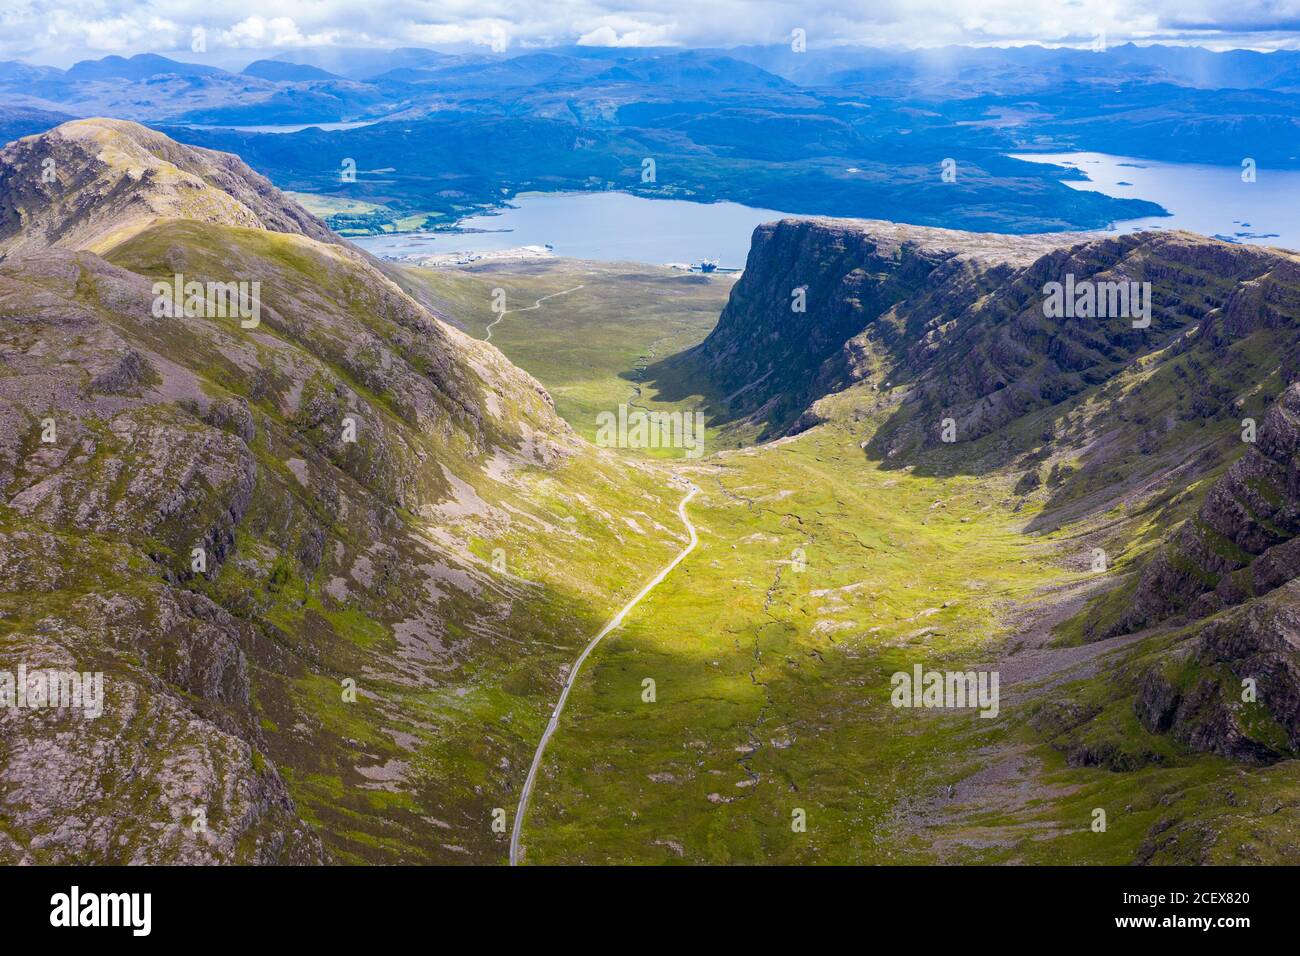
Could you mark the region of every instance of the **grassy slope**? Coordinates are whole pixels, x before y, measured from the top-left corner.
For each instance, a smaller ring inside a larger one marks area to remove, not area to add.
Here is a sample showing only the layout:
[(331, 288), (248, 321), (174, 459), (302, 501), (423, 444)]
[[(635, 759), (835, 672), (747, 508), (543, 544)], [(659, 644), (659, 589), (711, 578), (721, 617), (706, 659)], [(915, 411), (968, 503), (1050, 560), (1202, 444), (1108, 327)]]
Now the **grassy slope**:
[[(1188, 752), (1142, 729), (1131, 710), (1131, 667), (1123, 650), (1084, 679), (1013, 701), (1006, 686), (1001, 718), (891, 708), (889, 675), (917, 664), (949, 670), (995, 666), (1022, 608), (1044, 600), (1043, 588), (1078, 581), (1076, 527), (1033, 538), (1020, 533), (1027, 515), (1010, 512), (1009, 483), (888, 473), (855, 454), (854, 434), (832, 425), (791, 443), (750, 454), (728, 454), (696, 478), (706, 492), (692, 510), (702, 535), (700, 549), (600, 655), (576, 691), (543, 776), (527, 840), (535, 862), (1087, 862), (1128, 863), (1142, 854), (1168, 862), (1196, 860), (1209, 833), (1240, 829), (1243, 839), (1218, 838), (1212, 858), (1241, 861), (1286, 857), (1272, 834), (1290, 832), (1299, 782), (1294, 761), (1263, 771)], [(1097, 716), (1081, 729), (1055, 727), (1043, 704), (1075, 700)], [(1153, 828), (1191, 821), (1188, 847), (1143, 848)], [(1061, 751), (1082, 741), (1109, 764), (1070, 767)], [(657, 703), (641, 702), (641, 680), (656, 680)], [(1094, 807), (1108, 811), (1105, 834), (1090, 829)], [(808, 833), (791, 832), (791, 813), (806, 810)], [(791, 555), (801, 546), (809, 563), (796, 573)], [(1264, 804), (1291, 812), (1260, 821)], [(1153, 651), (1148, 641), (1131, 652), (1136, 658)]]
[[(1117, 479), (1109, 469), (1157, 469), (1167, 448), (1118, 464), (1033, 446), (1049, 417), (1059, 431), (1140, 427), (1136, 414), (1180, 421), (1165, 441), (1182, 448), (1198, 431), (1221, 458), (1231, 451), (1232, 415), (1205, 425), (1181, 421), (1193, 383), (1220, 376), (1179, 362), (1124, 374), (1104, 401), (1098, 391), (1018, 423), (1010, 439), (1045, 475), (1056, 457), (1073, 465), (1072, 476), (1024, 500), (1011, 493), (1019, 473), (969, 474), (982, 453), (959, 445), (921, 471), (883, 467), (860, 450), (887, 410), (864, 388), (835, 400), (830, 424), (791, 441), (683, 466), (704, 491), (691, 506), (701, 546), (588, 662), (548, 755), (524, 836), (530, 861), (867, 862), (962, 861), (1098, 862), (1285, 859), (1294, 855), (1295, 761), (1257, 770), (1190, 753), (1139, 728), (1131, 711), (1131, 663), (1186, 635), (1158, 634), (1059, 688), (1005, 704), (1000, 720), (890, 708), (888, 675), (916, 663), (952, 669), (997, 661), (1026, 604), (1041, 604), (1045, 589), (1081, 581), (1080, 555), (1102, 539), (1121, 572), (1174, 521), (1191, 513), (1208, 483), (1163, 489), (1142, 503), (1079, 523), (1043, 520), (1045, 502), (1065, 510)], [(445, 437), (413, 435), (390, 402), (336, 363), (316, 372), (357, 392), (389, 428), (448, 463), (509, 523), (473, 513), (431, 522), (403, 511), (391, 588), (339, 601), (326, 588), (374, 544), (357, 517), (330, 513), (284, 467), (291, 456), (330, 468), (274, 395), (254, 395), (252, 372), (191, 326), (150, 327), (121, 314), (107, 319), (128, 337), (193, 368), (211, 395), (245, 397), (258, 412), (259, 485), (233, 554), (214, 581), (190, 583), (259, 628), (250, 654), (256, 709), (267, 748), (307, 819), (319, 824), (337, 860), (502, 862), (506, 837), (490, 829), (493, 808), (512, 813), (518, 785), (568, 664), (592, 633), (682, 542), (663, 469), (583, 453), (554, 470), (528, 469), (508, 485), (482, 478)], [(505, 288), (510, 309), (581, 283), (585, 289), (504, 318), (492, 339), (555, 394), (560, 411), (588, 438), (595, 413), (627, 400), (640, 356), (678, 351), (703, 337), (726, 295), (727, 280), (559, 262), (537, 267), (408, 274), (407, 283), (478, 333), (491, 321), (491, 288)], [(442, 529), (482, 562), (503, 547), (512, 577), (483, 592), (449, 586), (437, 604), (454, 651), (446, 670), (413, 687), (392, 664), (402, 656), (392, 604), (423, 583), (408, 571), (432, 556), (419, 537)], [(307, 285), (362, 324), (371, 322), (362, 294), (295, 251), (295, 240), (230, 230), (222, 240), (266, 281), (272, 308), (277, 288)], [(147, 274), (177, 247), (197, 275), (213, 252), (173, 225), (136, 238), (113, 259)], [(309, 571), (286, 548), (307, 513), (324, 522), (340, 555)], [(67, 574), (68, 591), (43, 597), (39, 617), (98, 585)], [(1063, 752), (1082, 744), (1107, 758), (1098, 766), (1070, 766)], [(358, 705), (340, 703), (339, 677), (365, 675)], [(86, 540), (69, 549), (106, 549), (134, 561), (131, 542)], [(1090, 831), (1093, 808), (1108, 810), (1107, 834)], [(1061, 717), (1070, 704), (1094, 715), (1080, 726)], [(1257, 343), (1242, 342), (1235, 362), (1258, 361)], [(808, 832), (790, 831), (795, 808), (807, 811)], [(656, 680), (657, 702), (641, 702), (644, 678)], [(1066, 645), (1084, 638), (1068, 623), (1057, 631)], [(346, 471), (329, 475), (359, 496)]]
[[(1001, 718), (891, 708), (889, 675), (919, 662), (933, 668), (989, 667), (1015, 648), (1028, 608), (1043, 607), (1059, 589), (1089, 581), (1085, 556), (1099, 543), (1112, 553), (1114, 579), (1172, 523), (1192, 513), (1209, 479), (1194, 488), (1170, 487), (1086, 521), (1069, 519), (1069, 504), (1086, 500), (1126, 473), (1158, 471), (1165, 448), (1117, 463), (1035, 446), (1045, 423), (1055, 420), (1060, 434), (1140, 426), (1186, 410), (1185, 375), (1172, 364), (1126, 373), (1104, 399), (1096, 390), (1017, 424), (1011, 439), (1046, 476), (1057, 457), (1072, 466), (1061, 480), (1024, 499), (1012, 491), (1019, 473), (963, 474), (966, 459), (988, 453), (957, 446), (921, 471), (884, 469), (859, 449), (884, 417), (879, 403), (861, 388), (831, 402), (831, 424), (789, 441), (684, 466), (704, 492), (691, 506), (701, 546), (594, 655), (577, 684), (543, 769), (523, 842), (530, 862), (1130, 862), (1249, 861), (1287, 859), (1300, 787), (1293, 761), (1262, 770), (1191, 752), (1143, 730), (1132, 713), (1132, 680), (1142, 659), (1186, 635), (1163, 635), (1115, 650), (1094, 665), (1004, 688)], [(505, 352), (551, 387), (583, 378), (590, 366), (616, 368), (631, 352), (615, 334), (601, 356), (565, 365), (571, 354), (503, 333)], [(1230, 459), (1232, 423), (1227, 415), (1209, 426), (1179, 425), (1165, 443), (1184, 447), (1194, 437)], [(623, 335), (645, 338), (644, 323), (627, 308)], [(1081, 746), (1104, 759), (1088, 767), (1065, 757)], [(1061, 716), (1077, 706), (1091, 718), (1077, 727)], [(792, 832), (791, 813), (806, 811), (807, 833)], [(1105, 833), (1091, 829), (1096, 807), (1108, 813)], [(1055, 644), (1078, 642), (1071, 626), (1061, 626)], [(656, 702), (641, 700), (645, 678), (655, 680)], [(1116, 397), (1131, 396), (1116, 422)]]
[[(494, 808), (512, 809), (522, 775), (562, 680), (564, 668), (599, 624), (681, 545), (674, 511), (679, 495), (656, 474), (584, 451), (549, 469), (517, 468), (506, 482), (490, 480), (472, 462), (453, 430), (415, 432), (387, 394), (375, 394), (349, 370), (302, 345), (309, 340), (330, 341), (343, 320), (379, 326), (353, 276), (340, 262), (317, 258), (292, 237), (172, 223), (144, 233), (113, 252), (114, 263), (146, 275), (170, 273), (163, 260), (179, 256), (189, 275), (222, 274), (222, 263), (237, 261), (242, 274), (263, 280), (264, 305), (305, 326), (300, 339), (265, 321), (250, 363), (247, 339), (228, 338), (229, 319), (152, 323), (146, 316), (103, 309), (95, 284), (84, 280), (77, 293), (126, 338), (191, 369), (212, 398), (247, 400), (257, 416), (257, 485), (231, 554), (214, 577), (186, 582), (255, 627), (255, 643), (246, 648), (253, 685), (253, 706), (267, 754), (287, 782), (304, 818), (318, 825), (334, 858), (343, 862), (504, 862), (506, 836), (492, 830)], [(430, 518), (402, 508), (377, 540), (365, 514), (384, 500), (383, 472), (396, 448), (418, 448), (455, 469), (491, 511)], [(365, 447), (362, 458), (333, 462), (290, 411), (283, 381), (268, 391), (256, 388), (257, 369), (284, 371), (313, 376), (303, 393), (340, 386), (358, 394), (370, 435), (382, 424), (388, 448)], [(395, 630), (427, 587), (421, 568), (448, 567), (434, 602), (448, 654), (429, 663), (417, 684)], [(328, 530), (324, 561), (310, 569), (294, 554), (294, 544), (313, 521)], [(140, 541), (82, 541), (77, 550), (109, 547), (136, 560)], [(77, 578), (41, 606), (71, 608), (84, 587)], [(308, 462), (315, 490), (303, 487), (284, 464), (294, 457)], [(355, 574), (360, 558), (375, 559), (377, 586), (364, 586)], [(339, 681), (355, 677), (362, 689), (355, 705), (342, 702)], [(350, 507), (336, 511), (319, 489), (336, 485)], [(487, 574), (485, 567), (498, 547), (506, 557), (507, 574)], [(183, 562), (181, 544), (168, 541), (150, 546)], [(331, 594), (331, 578), (347, 581), (347, 597)], [(377, 543), (391, 549), (382, 568), (373, 549)], [(27, 621), (16, 615), (6, 619), (6, 631)], [(312, 311), (299, 314), (294, 303), (313, 301)]]
[[(1023, 538), (976, 481), (914, 479), (882, 472), (864, 459), (847, 432), (825, 429), (808, 438), (751, 454), (730, 453), (693, 475), (705, 492), (693, 508), (702, 546), (599, 659), (575, 694), (566, 734), (559, 735), (528, 839), (536, 860), (673, 860), (678, 854), (697, 862), (901, 861), (910, 841), (894, 817), (894, 807), (933, 775), (927, 759), (946, 738), (931, 722), (888, 706), (889, 675), (922, 655), (929, 667), (972, 658), (995, 633), (998, 609), (1055, 576), (1041, 543)], [(644, 676), (657, 681), (657, 703), (642, 703), (638, 692)], [(811, 823), (808, 834), (791, 832), (791, 813), (803, 807)], [(592, 825), (607, 814), (617, 814), (619, 826)]]

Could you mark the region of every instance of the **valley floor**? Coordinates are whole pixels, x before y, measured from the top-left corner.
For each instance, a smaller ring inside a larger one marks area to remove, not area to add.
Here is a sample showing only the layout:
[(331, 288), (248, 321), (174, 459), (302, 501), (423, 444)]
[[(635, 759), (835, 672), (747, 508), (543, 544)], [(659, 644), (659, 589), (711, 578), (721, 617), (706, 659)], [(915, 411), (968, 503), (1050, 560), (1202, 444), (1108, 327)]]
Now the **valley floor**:
[[(521, 842), (528, 863), (1026, 863), (1243, 862), (1285, 857), (1295, 848), (1271, 835), (1288, 831), (1300, 791), (1295, 761), (1255, 769), (1183, 750), (1139, 726), (1129, 699), (1113, 700), (1113, 686), (1129, 657), (1168, 637), (1147, 633), (1088, 645), (1075, 642), (1060, 625), (1118, 578), (1089, 570), (1087, 528), (1067, 525), (1052, 532), (1030, 531), (1039, 508), (1014, 496), (1009, 476), (926, 476), (871, 460), (862, 449), (886, 408), (867, 399), (856, 411), (790, 440), (660, 464), (664, 479), (686, 477), (702, 490), (689, 506), (700, 544), (597, 648), (582, 667), (541, 766)], [(632, 292), (651, 280), (626, 273), (588, 284), (589, 293), (630, 305), (624, 312), (601, 311), (604, 337), (568, 369), (565, 351), (538, 345), (583, 321), (574, 296), (549, 302), (510, 332), (503, 323), (500, 347), (557, 392), (586, 376), (562, 409), (575, 416), (577, 393), (615, 401), (634, 354), (659, 332), (676, 346), (691, 336), (632, 310)], [(892, 707), (891, 676), (919, 664), (928, 670), (998, 672), (1002, 686), (999, 714)], [(491, 275), (491, 282), (525, 284), (529, 299), (572, 281), (575, 265), (563, 264), (550, 277)], [(1058, 713), (1076, 706), (1099, 712), (1081, 746)], [(487, 281), (479, 274), (428, 280), (453, 289)]]

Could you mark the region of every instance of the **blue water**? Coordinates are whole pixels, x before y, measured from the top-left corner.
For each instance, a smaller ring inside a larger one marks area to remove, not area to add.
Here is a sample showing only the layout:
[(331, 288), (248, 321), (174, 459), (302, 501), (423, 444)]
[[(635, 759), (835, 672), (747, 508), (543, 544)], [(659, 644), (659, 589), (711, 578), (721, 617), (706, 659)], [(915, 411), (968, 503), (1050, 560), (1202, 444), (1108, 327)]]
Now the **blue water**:
[(1242, 182), (1242, 168), (1162, 162), (1090, 152), (1012, 154), (1014, 158), (1076, 168), (1088, 176), (1087, 180), (1067, 182), (1072, 188), (1099, 192), (1110, 196), (1143, 199), (1157, 203), (1172, 214), (1167, 217), (1147, 217), (1113, 223), (1114, 231), (1129, 232), (1147, 229), (1181, 229), (1230, 240), (1300, 249), (1300, 171), (1256, 169), (1256, 182)]
[(724, 268), (743, 268), (748, 253), (751, 235), (755, 226), (794, 214), (728, 202), (706, 203), (644, 198), (618, 192), (587, 193), (522, 193), (498, 213), (477, 215), (458, 222), (460, 228), (492, 231), (458, 233), (413, 233), (351, 238), (352, 242), (379, 256), (396, 257), (458, 253), (484, 253), (519, 247), (550, 245), (557, 256), (596, 260), (654, 263), (696, 263), (709, 258)]
[[(654, 263), (696, 263), (709, 258), (724, 268), (744, 268), (754, 226), (796, 214), (726, 202), (704, 203), (645, 198), (617, 192), (522, 193), (497, 212), (472, 216), (457, 223), (463, 233), (404, 233), (351, 239), (378, 256), (400, 257), (462, 253), (488, 253), (525, 246), (551, 246), (554, 255), (584, 259)], [(1155, 202), (1170, 212), (1169, 216), (1126, 220), (1112, 224), (1111, 231), (1128, 232), (1149, 229), (1182, 229), (1230, 240), (1300, 249), (1300, 171), (1257, 169), (1255, 182), (1242, 182), (1240, 168), (1159, 162), (1096, 152), (1014, 154), (1017, 159), (1076, 168), (1089, 178), (1068, 183), (1069, 187)]]

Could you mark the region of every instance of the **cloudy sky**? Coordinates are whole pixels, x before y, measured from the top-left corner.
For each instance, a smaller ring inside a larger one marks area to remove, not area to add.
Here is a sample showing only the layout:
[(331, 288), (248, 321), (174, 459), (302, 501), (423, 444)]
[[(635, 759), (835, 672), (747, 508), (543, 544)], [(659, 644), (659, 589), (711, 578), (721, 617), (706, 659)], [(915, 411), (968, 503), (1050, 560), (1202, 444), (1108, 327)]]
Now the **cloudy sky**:
[(205, 30), (209, 61), (223, 65), (307, 46), (427, 46), (450, 50), (474, 47), (512, 50), (557, 44), (707, 46), (787, 42), (794, 28), (805, 29), (809, 46), (851, 43), (908, 45), (1041, 43), (1085, 45), (1100, 28), (1112, 44), (1126, 40), (1198, 43), (1215, 48), (1300, 49), (1300, 0), (833, 0), (661, 0), (639, 3), (634, 0), (272, 0), (0, 0), (0, 58), (65, 66), (81, 58), (144, 52), (179, 54), (188, 60), (194, 28)]

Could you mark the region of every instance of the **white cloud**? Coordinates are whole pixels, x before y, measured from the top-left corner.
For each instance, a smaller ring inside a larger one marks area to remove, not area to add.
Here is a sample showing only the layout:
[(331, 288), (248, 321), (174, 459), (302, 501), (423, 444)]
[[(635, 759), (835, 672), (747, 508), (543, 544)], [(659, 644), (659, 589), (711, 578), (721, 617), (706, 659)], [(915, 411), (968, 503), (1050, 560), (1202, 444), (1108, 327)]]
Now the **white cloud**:
[(276, 17), (268, 20), (260, 16), (251, 16), (218, 33), (215, 42), (228, 47), (254, 49), (326, 46), (333, 44), (339, 35), (336, 31), (326, 30), (310, 34), (303, 34), (293, 19), (286, 17)]
[(578, 36), (576, 44), (586, 46), (617, 47), (644, 47), (677, 45), (677, 22), (653, 23), (631, 17), (615, 15), (597, 18), (594, 25)]
[(806, 29), (810, 47), (848, 43), (881, 43), (928, 46), (952, 43), (1086, 42), (1097, 29), (1105, 29), (1109, 40), (1198, 40), (1214, 46), (1300, 47), (1300, 0), (1004, 0), (708, 0), (658, 0), (652, 5), (616, 0), (277, 0), (272, 11), (264, 0), (6, 0), (0, 15), (0, 57), (60, 64), (108, 53), (187, 51), (191, 28), (204, 27), (212, 41), (209, 52), (278, 49), (310, 45), (385, 46), (418, 45), (512, 48), (554, 44), (716, 46), (786, 42), (793, 27)]
[(514, 34), (514, 25), (508, 20), (479, 18), (460, 22), (438, 23), (413, 23), (403, 33), (406, 42), (412, 42), (434, 46), (453, 46), (465, 44), (487, 47), (500, 53), (509, 48)]

